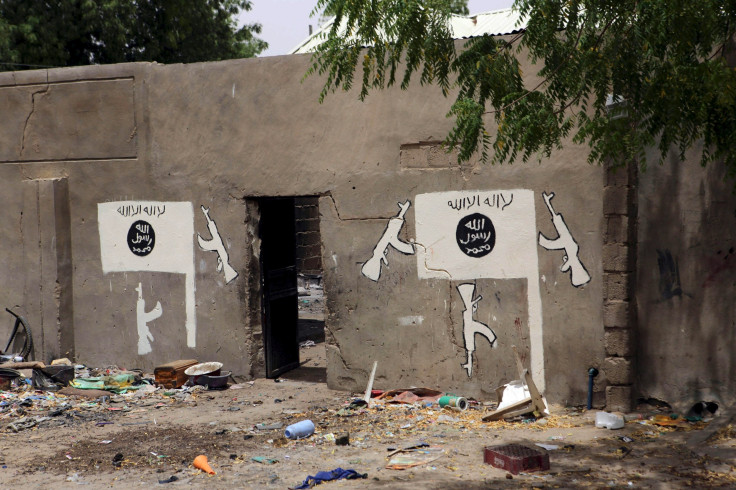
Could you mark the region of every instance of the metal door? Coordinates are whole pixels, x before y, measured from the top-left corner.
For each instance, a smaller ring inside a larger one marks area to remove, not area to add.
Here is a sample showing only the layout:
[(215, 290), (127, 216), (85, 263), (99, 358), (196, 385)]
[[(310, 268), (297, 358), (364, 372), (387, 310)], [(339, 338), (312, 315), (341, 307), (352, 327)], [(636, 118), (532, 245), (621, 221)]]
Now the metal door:
[(260, 200), (261, 272), (262, 270), (263, 312), (263, 322), (265, 346), (266, 376), (273, 379), (286, 371), (296, 368), (299, 364), (299, 353), (297, 337), (298, 307), (296, 256), (295, 209), (294, 198), (270, 198)]

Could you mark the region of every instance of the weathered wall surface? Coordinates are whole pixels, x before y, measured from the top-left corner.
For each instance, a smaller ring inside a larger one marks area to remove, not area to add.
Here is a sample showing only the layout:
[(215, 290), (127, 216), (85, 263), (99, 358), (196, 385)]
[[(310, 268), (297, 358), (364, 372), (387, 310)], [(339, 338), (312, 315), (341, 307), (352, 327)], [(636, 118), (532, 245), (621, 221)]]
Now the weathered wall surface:
[(640, 174), (639, 198), (639, 235), (637, 301), (638, 305), (637, 378), (639, 391), (642, 395), (662, 399), (679, 406), (702, 400), (733, 402), (736, 391), (736, 363), (733, 358), (736, 341), (736, 206), (736, 196), (732, 191), (732, 182), (724, 182), (722, 169), (716, 164), (703, 169), (696, 162), (697, 155), (691, 155), (689, 162), (683, 163), (673, 156), (663, 167), (655, 166)]
[[(1, 106), (12, 108), (3, 132), (0, 174), (6, 184), (2, 233), (16, 248), (0, 265), (11, 276), (23, 262), (43, 273), (38, 233), (47, 233), (47, 225), (20, 225), (19, 212), (54, 217), (54, 230), (69, 235), (68, 246), (48, 245), (57, 262), (52, 271), (70, 284), (49, 290), (49, 281), (29, 274), (27, 292), (19, 293), (7, 281), (2, 289), (13, 302), (30, 309), (33, 297), (59, 296), (46, 314), (49, 323), (81, 362), (148, 368), (179, 357), (222, 361), (237, 374), (262, 375), (257, 218), (252, 199), (261, 196), (320, 196), (320, 217), (328, 334), (328, 383), (339, 389), (363, 389), (372, 361), (379, 360), (376, 387), (427, 386), (490, 398), (495, 387), (518, 376), (511, 348), (514, 344), (552, 402), (579, 403), (584, 400), (588, 367), (601, 367), (604, 357), (602, 311), (603, 170), (583, 164), (586, 149), (570, 144), (542, 163), (493, 166), (472, 162), (462, 167), (436, 145), (452, 124), (444, 117), (450, 105), (433, 86), (386, 90), (361, 103), (351, 94), (334, 94), (322, 105), (315, 103), (321, 82), (313, 77), (300, 84), (309, 57), (277, 57), (264, 59), (168, 66), (141, 64), (78, 68), (0, 75)], [(44, 198), (49, 183), (58, 181), (56, 199)], [(562, 271), (564, 246), (568, 246), (571, 270)], [(393, 239), (381, 264), (383, 234)], [(49, 212), (35, 211), (42, 202), (51, 203)], [(223, 271), (216, 271), (218, 256), (224, 259)], [(598, 392), (606, 385), (604, 376), (598, 377)]]

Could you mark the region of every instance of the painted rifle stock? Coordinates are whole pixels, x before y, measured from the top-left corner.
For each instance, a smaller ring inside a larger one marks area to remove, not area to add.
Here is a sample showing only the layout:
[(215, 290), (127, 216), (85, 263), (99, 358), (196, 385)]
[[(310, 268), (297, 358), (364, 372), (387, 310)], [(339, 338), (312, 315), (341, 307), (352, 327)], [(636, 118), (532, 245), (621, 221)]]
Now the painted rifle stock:
[(199, 233), (197, 237), (199, 245), (203, 250), (217, 252), (218, 256), (216, 269), (218, 273), (224, 271), (226, 283), (228, 283), (235, 279), (238, 275), (234, 268), (230, 266), (228, 253), (223, 243), (216, 224), (209, 216), (209, 209), (202, 206), (200, 206), (207, 220), (207, 226), (212, 238), (209, 240), (203, 239)]
[(408, 200), (403, 203), (398, 203), (400, 210), (396, 217), (391, 218), (381, 238), (373, 250), (372, 258), (366, 261), (361, 269), (362, 274), (374, 281), (378, 281), (381, 272), (382, 262), (388, 264), (387, 254), (389, 245), (401, 252), (405, 254), (412, 254), (415, 252), (413, 244), (403, 241), (398, 238), (398, 234), (405, 223), (404, 216), (411, 204)]
[(579, 247), (573, 238), (562, 216), (555, 212), (551, 204), (551, 200), (554, 196), (554, 193), (547, 194), (543, 193), (543, 197), (548, 208), (552, 216), (552, 221), (558, 234), (558, 238), (551, 240), (546, 237), (540, 232), (539, 235), (539, 244), (544, 248), (548, 250), (565, 250), (565, 255), (559, 271), (565, 272), (570, 271), (572, 284), (576, 287), (583, 285), (590, 281), (590, 276), (578, 257)]

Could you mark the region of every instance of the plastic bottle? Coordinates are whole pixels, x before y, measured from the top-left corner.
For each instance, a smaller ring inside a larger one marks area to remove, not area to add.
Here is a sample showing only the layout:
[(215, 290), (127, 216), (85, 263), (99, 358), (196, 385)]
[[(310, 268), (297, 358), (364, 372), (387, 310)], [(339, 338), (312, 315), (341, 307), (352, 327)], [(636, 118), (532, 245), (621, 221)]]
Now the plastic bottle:
[(311, 436), (314, 432), (315, 428), (314, 423), (310, 420), (305, 420), (288, 426), (285, 430), (285, 437), (289, 439), (299, 439)]
[(618, 415), (606, 412), (600, 411), (596, 413), (595, 427), (599, 428), (614, 429), (620, 429), (624, 427), (624, 418)]

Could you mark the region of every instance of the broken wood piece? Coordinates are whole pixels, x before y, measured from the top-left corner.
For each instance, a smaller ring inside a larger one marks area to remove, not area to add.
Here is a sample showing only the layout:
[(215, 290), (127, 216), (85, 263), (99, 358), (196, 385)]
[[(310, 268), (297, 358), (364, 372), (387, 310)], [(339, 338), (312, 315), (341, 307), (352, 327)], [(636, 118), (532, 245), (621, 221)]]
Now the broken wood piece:
[(495, 411), (481, 418), (485, 422), (490, 421), (495, 421), (520, 415), (534, 411), (531, 397), (529, 397), (496, 411)]
[(365, 393), (364, 397), (364, 401), (368, 403), (370, 402), (371, 394), (372, 389), (375, 377), (375, 375), (377, 367), (377, 361), (374, 361), (373, 367), (371, 372)]
[(524, 368), (516, 346), (511, 346), (516, 359), (517, 368), (519, 372), (521, 382), (525, 384), (530, 396), (516, 402), (510, 405), (497, 410), (483, 417), (482, 421), (495, 421), (504, 418), (509, 418), (531, 412), (538, 412), (542, 414), (546, 412), (546, 405), (533, 380), (528, 370)]

